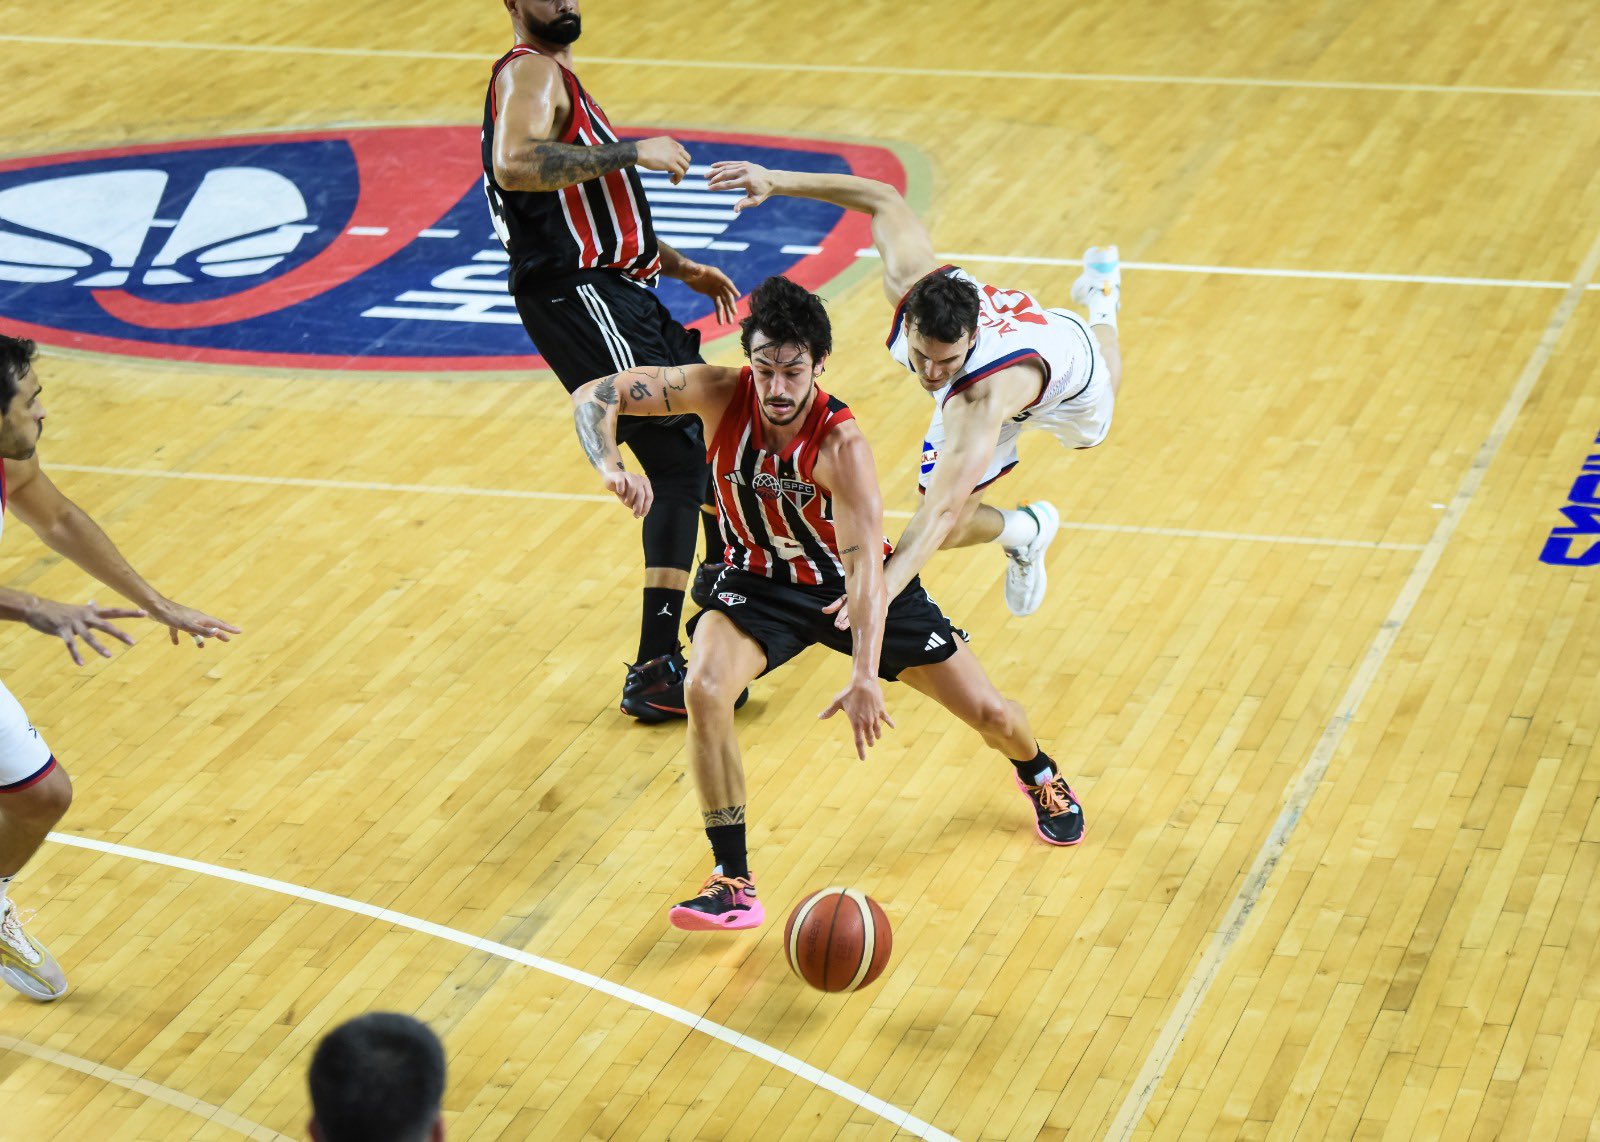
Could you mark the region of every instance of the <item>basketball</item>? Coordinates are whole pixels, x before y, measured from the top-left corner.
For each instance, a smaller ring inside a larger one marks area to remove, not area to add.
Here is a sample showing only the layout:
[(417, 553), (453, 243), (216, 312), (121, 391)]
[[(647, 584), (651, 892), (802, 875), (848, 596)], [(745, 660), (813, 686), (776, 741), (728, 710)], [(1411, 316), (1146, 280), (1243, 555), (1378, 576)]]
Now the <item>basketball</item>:
[(785, 927), (785, 949), (790, 968), (809, 986), (827, 992), (856, 991), (874, 982), (886, 967), (892, 950), (892, 934), (886, 914), (876, 902), (855, 888), (829, 887), (809, 895), (794, 908)]

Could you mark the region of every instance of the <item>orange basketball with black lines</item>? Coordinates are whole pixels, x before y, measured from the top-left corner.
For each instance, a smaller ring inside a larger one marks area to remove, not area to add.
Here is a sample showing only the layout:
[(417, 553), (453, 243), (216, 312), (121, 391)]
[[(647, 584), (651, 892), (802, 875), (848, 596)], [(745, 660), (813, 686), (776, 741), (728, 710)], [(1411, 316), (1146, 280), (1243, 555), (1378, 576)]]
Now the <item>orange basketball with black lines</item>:
[(892, 933), (885, 912), (873, 899), (856, 889), (830, 887), (808, 895), (791, 913), (784, 932), (786, 954), (790, 968), (809, 986), (827, 992), (856, 991), (874, 982), (887, 966), (892, 947)]

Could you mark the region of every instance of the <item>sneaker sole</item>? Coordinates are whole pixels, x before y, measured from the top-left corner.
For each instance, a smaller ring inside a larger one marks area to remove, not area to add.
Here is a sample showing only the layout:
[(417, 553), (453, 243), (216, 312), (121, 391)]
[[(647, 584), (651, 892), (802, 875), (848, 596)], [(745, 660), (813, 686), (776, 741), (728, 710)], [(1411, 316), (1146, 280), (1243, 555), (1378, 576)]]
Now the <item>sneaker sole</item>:
[(669, 912), (669, 922), (676, 928), (686, 931), (723, 931), (746, 930), (760, 926), (765, 920), (764, 909), (759, 908), (742, 912), (726, 919), (710, 916), (696, 910), (675, 906)]
[(70, 988), (64, 983), (59, 991), (48, 991), (42, 982), (30, 975), (13, 968), (3, 967), (0, 971), (0, 980), (28, 998), (41, 1002), (52, 1002), (65, 996)]
[[(1035, 818), (1035, 832), (1044, 843), (1053, 847), (1074, 847), (1082, 842), (1087, 832), (1085, 818), (1083, 830), (1076, 839), (1069, 841), (1056, 840), (1045, 834)], [(1014, 781), (1029, 803), (1031, 809), (1034, 805), (1033, 800), (1026, 787), (1019, 777), (1014, 777)], [(1083, 819), (1083, 812), (1080, 802), (1079, 807), (1079, 816)]]
[(625, 705), (619, 705), (619, 710), (644, 724), (659, 724), (676, 719), (686, 718), (687, 710), (661, 706), (650, 703), (642, 703), (638, 708), (632, 709)]

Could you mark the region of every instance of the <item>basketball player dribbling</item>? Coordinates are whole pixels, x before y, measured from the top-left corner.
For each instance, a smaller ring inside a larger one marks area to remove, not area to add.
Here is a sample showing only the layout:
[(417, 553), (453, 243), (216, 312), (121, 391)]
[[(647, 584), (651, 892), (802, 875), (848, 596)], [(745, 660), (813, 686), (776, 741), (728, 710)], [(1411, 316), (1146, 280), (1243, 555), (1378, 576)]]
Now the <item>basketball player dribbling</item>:
[[(756, 206), (773, 194), (817, 199), (872, 216), (873, 241), (884, 263), (884, 289), (895, 310), (887, 345), (894, 360), (911, 371), (937, 402), (923, 450), (920, 481), (923, 500), (902, 534), (886, 572), (891, 593), (912, 580), (937, 550), (996, 541), (1008, 557), (1004, 596), (1010, 612), (1021, 617), (1037, 611), (1047, 591), (1045, 555), (1061, 524), (1058, 509), (1045, 500), (1002, 511), (983, 502), (986, 488), (1018, 464), (1018, 436), (1027, 429), (1047, 431), (1071, 449), (1094, 448), (1107, 437), (1122, 373), (1117, 317), (1120, 301), (1120, 269), (1116, 247), (1092, 248), (1084, 255), (1085, 270), (1072, 287), (1072, 298), (1089, 310), (1088, 323), (1067, 310), (1051, 309), (1026, 292), (986, 286), (958, 268), (938, 263), (926, 229), (898, 192), (882, 182), (851, 176), (769, 170), (749, 162), (713, 163), (710, 187), (745, 192), (736, 209)], [(841, 600), (837, 618), (842, 630), (848, 614)]]
[[(1081, 841), (1085, 822), (1077, 798), (1035, 737), (1022, 706), (998, 693), (970, 649), (914, 577), (891, 597), (885, 589), (884, 560), (892, 548), (883, 535), (881, 497), (870, 447), (847, 406), (817, 386), (831, 349), (831, 326), (820, 299), (784, 278), (774, 276), (752, 293), (750, 316), (740, 325), (747, 367), (637, 368), (590, 382), (573, 393), (577, 434), (608, 489), (638, 516), (648, 511), (654, 494), (649, 478), (625, 469), (616, 442), (617, 417), (698, 414), (706, 428), (728, 566), (717, 576), (708, 607), (691, 620), (692, 649), (687, 686), (687, 753), (716, 867), (698, 895), (670, 909), (670, 923), (691, 932), (755, 928), (765, 919), (747, 859), (745, 778), (733, 717), (737, 697), (750, 682), (818, 642), (852, 657), (851, 680), (821, 715), (846, 714), (861, 759), (890, 722), (879, 680), (903, 681), (962, 719), (1011, 762), (1017, 783), (1033, 805), (1038, 835), (1049, 844), (1067, 846)], [(843, 592), (849, 601), (853, 629), (841, 632), (822, 609)]]
[[(106, 658), (111, 654), (96, 638), (96, 631), (131, 645), (133, 640), (110, 620), (148, 616), (168, 626), (173, 644), (186, 632), (202, 647), (207, 637), (225, 641), (240, 628), (164, 598), (139, 576), (95, 522), (57, 488), (41, 469), (35, 454), (46, 414), (40, 400), (42, 387), (32, 366), (34, 342), (0, 335), (0, 523), (8, 510), (34, 530), (45, 543), (109, 587), (138, 604), (141, 609), (65, 604), (0, 587), (0, 617), (62, 639), (75, 664), (83, 665), (77, 641)], [(51, 1002), (67, 993), (67, 979), (50, 953), (25, 931), (15, 903), (8, 898), (11, 883), (69, 807), (73, 790), (66, 774), (10, 692), (0, 684), (0, 980), (32, 999)]]
[[(485, 99), (482, 146), (484, 185), (493, 221), (510, 261), (508, 284), (525, 329), (568, 392), (590, 379), (635, 365), (699, 364), (699, 335), (674, 319), (650, 287), (664, 274), (711, 298), (718, 320), (730, 323), (740, 295), (731, 280), (717, 268), (695, 262), (656, 238), (639, 168), (667, 173), (676, 184), (689, 169), (689, 151), (668, 136), (629, 141), (619, 139), (600, 107), (574, 74), (571, 47), (582, 31), (579, 0), (501, 0), (512, 22), (516, 43), (493, 67)], [(637, 658), (625, 674), (621, 710), (644, 723), (684, 716), (682, 689), (685, 668), (678, 631), (698, 534), (703, 524), (708, 553), (721, 547), (708, 491), (701, 427), (691, 415), (653, 421), (627, 418), (619, 434), (658, 488), (659, 498), (641, 526), (645, 568)]]

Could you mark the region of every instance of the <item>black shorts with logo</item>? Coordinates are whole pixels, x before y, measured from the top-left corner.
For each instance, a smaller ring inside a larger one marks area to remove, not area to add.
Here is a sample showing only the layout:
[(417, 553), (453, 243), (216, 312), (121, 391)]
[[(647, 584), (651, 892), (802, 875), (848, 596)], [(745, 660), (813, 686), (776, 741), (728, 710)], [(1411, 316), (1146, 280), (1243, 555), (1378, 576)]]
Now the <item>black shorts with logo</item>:
[[(817, 642), (843, 654), (852, 654), (852, 632), (835, 629), (833, 615), (821, 611), (843, 593), (838, 588), (791, 585), (730, 567), (717, 578), (710, 609), (719, 611), (762, 646), (767, 660), (763, 674), (772, 671)], [(942, 662), (956, 652), (957, 631), (915, 578), (888, 606), (879, 671), (880, 678), (895, 682), (903, 670)], [(699, 612), (687, 624), (691, 637), (703, 612)]]

